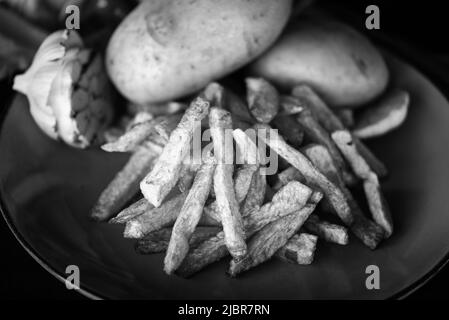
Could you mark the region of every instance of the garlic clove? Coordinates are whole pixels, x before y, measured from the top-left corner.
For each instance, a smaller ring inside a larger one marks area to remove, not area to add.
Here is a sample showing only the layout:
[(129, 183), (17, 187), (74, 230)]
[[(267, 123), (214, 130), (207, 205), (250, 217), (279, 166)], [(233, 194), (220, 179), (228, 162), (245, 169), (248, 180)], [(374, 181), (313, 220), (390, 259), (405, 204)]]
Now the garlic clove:
[(76, 32), (65, 30), (61, 31), (57, 31), (48, 36), (43, 42), (36, 53), (32, 63), (28, 70), (23, 75), (17, 75), (14, 80), (13, 89), (26, 95), (29, 101), (31, 114), (40, 128), (48, 135), (53, 138), (57, 137), (56, 121), (53, 110), (48, 104), (48, 98), (53, 81), (68, 48), (74, 47), (82, 45), (82, 41)]
[(24, 74), (16, 76), (14, 83), (14, 89), (26, 95), (29, 101), (31, 113), (37, 124), (46, 134), (55, 139), (59, 138), (68, 144), (75, 147), (84, 148), (94, 143), (97, 137), (102, 137), (102, 132), (113, 118), (113, 110), (111, 98), (112, 90), (104, 69), (103, 62), (100, 55), (92, 56), (91, 50), (85, 49), (82, 40), (75, 31), (64, 30), (53, 33), (44, 40), (34, 58), (31, 66)]

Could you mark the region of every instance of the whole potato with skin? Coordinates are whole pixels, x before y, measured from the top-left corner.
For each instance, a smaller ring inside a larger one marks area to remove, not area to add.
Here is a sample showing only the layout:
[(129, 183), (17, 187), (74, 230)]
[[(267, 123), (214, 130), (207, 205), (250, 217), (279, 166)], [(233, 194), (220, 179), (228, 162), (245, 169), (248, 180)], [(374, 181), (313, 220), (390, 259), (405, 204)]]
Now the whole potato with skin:
[(109, 75), (113, 82), (121, 93), (130, 100), (136, 103), (152, 103), (172, 100), (192, 93), (204, 87), (210, 82), (231, 72), (246, 64), (264, 51), (275, 41), (289, 18), (292, 0), (145, 0), (127, 16), (112, 36), (108, 45), (106, 62)]
[(288, 89), (297, 84), (305, 83), (313, 87), (332, 107), (354, 107), (364, 104), (379, 95), (386, 87), (389, 77), (389, 73), (383, 58), (374, 46), (358, 32), (347, 26), (333, 21), (320, 21), (304, 18), (293, 25), (289, 27), (275, 45), (251, 65), (252, 74), (264, 77), (281, 86)]

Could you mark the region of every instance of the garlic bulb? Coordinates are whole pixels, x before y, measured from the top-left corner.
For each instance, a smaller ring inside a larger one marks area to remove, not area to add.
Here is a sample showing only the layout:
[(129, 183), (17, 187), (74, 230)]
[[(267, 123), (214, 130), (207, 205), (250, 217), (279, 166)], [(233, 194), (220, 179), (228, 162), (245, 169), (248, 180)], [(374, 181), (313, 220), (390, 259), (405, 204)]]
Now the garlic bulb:
[(38, 50), (30, 67), (24, 74), (15, 77), (13, 88), (27, 96), (30, 106), (30, 112), (37, 124), (46, 134), (54, 139), (60, 139), (72, 146), (82, 148), (88, 147), (100, 137), (102, 132), (112, 119), (113, 111), (111, 100), (111, 88), (104, 70), (101, 57), (84, 48), (82, 40), (75, 31), (64, 30), (56, 32), (47, 37)]

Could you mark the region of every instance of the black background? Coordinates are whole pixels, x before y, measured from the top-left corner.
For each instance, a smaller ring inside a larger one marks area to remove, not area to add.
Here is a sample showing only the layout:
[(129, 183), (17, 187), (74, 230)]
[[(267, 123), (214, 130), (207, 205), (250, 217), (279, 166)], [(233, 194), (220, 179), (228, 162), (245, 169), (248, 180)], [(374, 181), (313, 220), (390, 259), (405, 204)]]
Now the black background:
[[(397, 44), (410, 54), (415, 62), (422, 66), (421, 70), (432, 76), (436, 74), (439, 78), (439, 83), (446, 83), (449, 78), (449, 42), (447, 21), (449, 20), (449, 9), (446, 10), (445, 1), (436, 1), (412, 2), (403, 0), (387, 1), (368, 1), (354, 0), (338, 1), (321, 0), (317, 2), (330, 10), (339, 10), (351, 12), (348, 19), (356, 28), (363, 29), (366, 17), (365, 9), (368, 4), (379, 5), (381, 17), (381, 31), (366, 31), (369, 37), (376, 38), (378, 34), (385, 34)], [(0, 297), (14, 299), (85, 299), (74, 291), (67, 290), (64, 284), (56, 279), (41, 267), (25, 252), (14, 238), (5, 223), (0, 221), (0, 251), (1, 255), (0, 264)], [(425, 285), (410, 296), (411, 299), (448, 299), (449, 265)]]

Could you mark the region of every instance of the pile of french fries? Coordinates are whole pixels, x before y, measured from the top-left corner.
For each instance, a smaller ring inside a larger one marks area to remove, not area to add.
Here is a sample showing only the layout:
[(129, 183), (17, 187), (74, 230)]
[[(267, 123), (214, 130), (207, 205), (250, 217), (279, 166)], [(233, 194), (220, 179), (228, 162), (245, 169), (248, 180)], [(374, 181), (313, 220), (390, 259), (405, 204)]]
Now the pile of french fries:
[[(307, 85), (296, 86), (289, 95), (282, 95), (267, 80), (249, 77), (246, 81), (246, 101), (217, 83), (211, 83), (189, 105), (173, 102), (159, 106), (134, 107), (135, 116), (121, 128), (108, 131), (109, 142), (101, 147), (107, 152), (132, 152), (130, 159), (102, 193), (90, 215), (97, 221), (125, 224), (124, 237), (137, 239), (136, 252), (144, 254), (165, 252), (164, 269), (166, 273), (187, 277), (230, 254), (229, 275), (235, 276), (274, 257), (292, 263), (303, 265), (312, 264), (318, 239), (345, 246), (349, 240), (349, 231), (371, 250), (393, 234), (393, 222), (379, 182), (387, 173), (387, 169), (360, 140), (382, 135), (398, 127), (405, 120), (409, 103), (409, 94), (401, 90), (390, 91), (378, 101), (354, 115), (352, 110), (333, 110)], [(195, 130), (210, 129), (213, 149), (204, 148), (201, 162), (187, 161)], [(267, 177), (260, 149), (261, 144), (267, 146), (282, 159), (277, 174)], [(369, 213), (364, 213), (349, 189), (362, 185)], [(323, 211), (333, 214), (341, 221), (341, 225), (329, 222), (322, 218)], [(257, 136), (257, 141), (245, 132), (248, 128), (268, 134)], [(233, 141), (226, 141), (229, 130)], [(144, 195), (136, 201), (136, 194)]]

